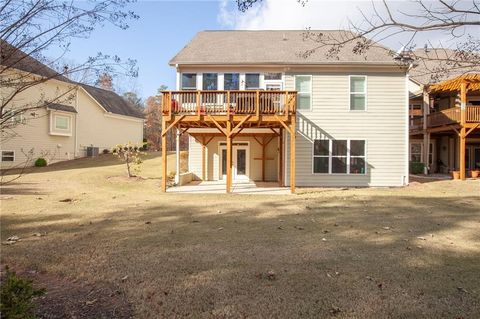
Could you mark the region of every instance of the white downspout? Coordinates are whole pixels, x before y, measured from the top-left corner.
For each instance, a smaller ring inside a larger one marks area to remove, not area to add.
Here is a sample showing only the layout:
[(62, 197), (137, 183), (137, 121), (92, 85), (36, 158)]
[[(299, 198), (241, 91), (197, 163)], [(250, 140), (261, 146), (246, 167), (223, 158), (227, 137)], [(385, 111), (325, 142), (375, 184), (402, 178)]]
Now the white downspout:
[(76, 91), (75, 104), (75, 108), (77, 112), (75, 115), (75, 126), (74, 149), (74, 158), (77, 158), (78, 137), (78, 119), (77, 119), (79, 114), (78, 101), (78, 94), (79, 92), (78, 87), (77, 85)]

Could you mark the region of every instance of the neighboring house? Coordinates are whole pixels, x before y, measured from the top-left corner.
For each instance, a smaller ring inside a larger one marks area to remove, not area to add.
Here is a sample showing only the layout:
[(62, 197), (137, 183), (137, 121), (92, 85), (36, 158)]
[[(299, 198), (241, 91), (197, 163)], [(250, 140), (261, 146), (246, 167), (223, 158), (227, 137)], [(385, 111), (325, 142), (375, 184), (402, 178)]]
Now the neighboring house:
[[(104, 149), (109, 149), (119, 143), (132, 142), (143, 142), (143, 114), (114, 92), (71, 81), (30, 56), (2, 42), (2, 65), (12, 65), (12, 61), (17, 61), (12, 69), (2, 73), (3, 80), (8, 77), (23, 76), (29, 79), (36, 78), (46, 80), (29, 88), (17, 95), (8, 106), (12, 109), (26, 105), (32, 105), (41, 106), (14, 118), (16, 125), (9, 129), (2, 130), (1, 153), (1, 168), (5, 168), (23, 166), (30, 157), (34, 160), (39, 157), (45, 157), (49, 163), (86, 156), (88, 147), (98, 147), (101, 153)], [(8, 95), (9, 88), (2, 87), (2, 98)], [(6, 49), (15, 50), (12, 54), (7, 53)], [(33, 149), (33, 157), (27, 154)], [(34, 164), (32, 160), (28, 165)]]
[[(234, 180), (277, 181), (282, 185), (289, 185), (294, 192), (295, 186), (401, 186), (408, 184), (408, 97), (406, 68), (397, 63), (389, 50), (376, 44), (364, 54), (354, 54), (355, 43), (346, 45), (333, 57), (328, 57), (328, 48), (321, 48), (305, 58), (301, 54), (315, 47), (317, 43), (303, 39), (302, 31), (205, 31), (197, 34), (170, 62), (177, 72), (177, 91), (164, 93), (164, 128), (175, 126), (187, 129), (190, 136), (189, 169), (200, 180), (226, 180), (227, 193)], [(329, 36), (340, 37), (344, 31), (321, 31)]]
[[(480, 169), (480, 93), (478, 84), (480, 79), (480, 70), (457, 67), (453, 69), (442, 61), (455, 52), (447, 49), (426, 48), (414, 51), (415, 56), (424, 57), (410, 72), (410, 82), (409, 86), (410, 100), (410, 161), (424, 163), (425, 167), (424, 173), (441, 173), (445, 174), (455, 171), (463, 171), (462, 178), (468, 177), (468, 171)], [(465, 83), (465, 95), (464, 107), (462, 111), (461, 83)]]

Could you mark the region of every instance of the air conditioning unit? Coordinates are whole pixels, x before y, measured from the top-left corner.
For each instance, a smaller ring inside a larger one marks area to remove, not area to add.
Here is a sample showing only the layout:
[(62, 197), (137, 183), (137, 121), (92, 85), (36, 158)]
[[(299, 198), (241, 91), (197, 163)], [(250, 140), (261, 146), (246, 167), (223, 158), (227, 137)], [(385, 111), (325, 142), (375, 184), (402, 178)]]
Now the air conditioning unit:
[(97, 147), (90, 146), (88, 147), (87, 148), (87, 157), (95, 157), (99, 155), (99, 148)]

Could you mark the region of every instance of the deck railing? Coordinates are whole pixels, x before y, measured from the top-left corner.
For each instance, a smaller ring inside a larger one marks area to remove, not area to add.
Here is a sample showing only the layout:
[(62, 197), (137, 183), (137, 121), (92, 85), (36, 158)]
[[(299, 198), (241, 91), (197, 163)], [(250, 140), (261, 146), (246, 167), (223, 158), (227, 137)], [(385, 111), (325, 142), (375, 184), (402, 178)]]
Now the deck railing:
[(276, 114), (281, 115), (288, 114), (292, 114), (296, 112), (296, 99), (297, 93), (294, 91), (264, 91), (260, 90), (250, 91), (188, 91), (164, 91), (162, 97), (162, 110), (163, 114), (195, 115), (233, 115), (237, 114), (256, 115), (272, 115)]
[[(460, 123), (461, 121), (461, 111), (460, 107), (454, 107), (452, 108), (446, 109), (438, 112), (432, 113), (427, 116), (427, 121), (428, 127), (433, 127), (451, 124)], [(467, 105), (465, 111), (465, 119), (466, 123), (480, 123), (480, 106)], [(410, 123), (410, 130), (419, 130), (423, 129), (423, 117), (419, 117), (411, 120)]]

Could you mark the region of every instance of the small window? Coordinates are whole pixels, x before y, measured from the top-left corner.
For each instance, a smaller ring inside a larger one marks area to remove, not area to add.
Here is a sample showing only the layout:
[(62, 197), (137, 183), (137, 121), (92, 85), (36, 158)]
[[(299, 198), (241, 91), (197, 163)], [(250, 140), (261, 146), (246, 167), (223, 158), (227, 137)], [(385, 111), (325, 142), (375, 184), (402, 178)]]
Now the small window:
[(239, 74), (237, 73), (225, 73), (224, 76), (224, 90), (239, 90)]
[(276, 73), (268, 72), (270, 73), (265, 73), (264, 75), (264, 79), (267, 80), (282, 80), (282, 73)]
[(246, 74), (245, 77), (245, 88), (248, 90), (255, 89), (259, 89), (260, 87), (260, 74)]
[(14, 162), (15, 158), (15, 152), (13, 151), (1, 151), (1, 161), (4, 162)]
[(54, 118), (54, 124), (55, 130), (59, 130), (66, 131), (70, 130), (70, 118), (69, 116), (55, 115)]
[(350, 110), (366, 110), (366, 76), (350, 76)]
[(365, 174), (365, 163), (366, 165), (365, 156), (365, 140), (350, 140), (350, 162), (349, 160), (350, 165), (349, 170), (350, 174)]
[(307, 75), (307, 76), (300, 75), (302, 76), (295, 76), (295, 88), (297, 92), (297, 109), (302, 110), (311, 110), (312, 81), (312, 77)]
[(204, 73), (203, 76), (203, 86), (202, 84), (203, 90), (217, 90), (218, 86), (218, 74), (216, 73)]
[(197, 75), (194, 73), (183, 73), (182, 76), (182, 81), (181, 86), (182, 90), (196, 90)]

